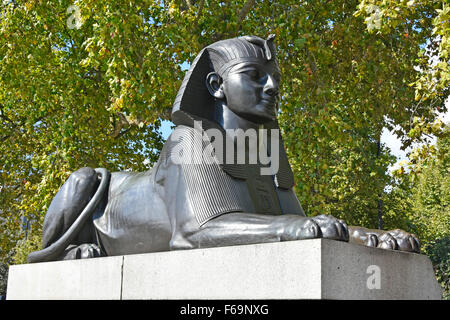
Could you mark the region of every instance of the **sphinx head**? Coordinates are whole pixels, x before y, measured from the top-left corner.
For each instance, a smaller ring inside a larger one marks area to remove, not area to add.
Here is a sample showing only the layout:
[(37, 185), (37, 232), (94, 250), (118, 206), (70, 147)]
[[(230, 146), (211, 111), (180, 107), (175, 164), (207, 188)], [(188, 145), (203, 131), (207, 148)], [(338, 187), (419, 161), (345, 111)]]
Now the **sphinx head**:
[(254, 36), (246, 36), (216, 42), (202, 50), (194, 61), (185, 77), (174, 104), (172, 117), (175, 124), (180, 117), (180, 112), (187, 114), (195, 119), (213, 120), (218, 106), (224, 106), (240, 117), (255, 123), (262, 124), (276, 120), (279, 103), (279, 88), (281, 76), (278, 64), (275, 58), (275, 51), (273, 43), (274, 36), (270, 36), (267, 40)]

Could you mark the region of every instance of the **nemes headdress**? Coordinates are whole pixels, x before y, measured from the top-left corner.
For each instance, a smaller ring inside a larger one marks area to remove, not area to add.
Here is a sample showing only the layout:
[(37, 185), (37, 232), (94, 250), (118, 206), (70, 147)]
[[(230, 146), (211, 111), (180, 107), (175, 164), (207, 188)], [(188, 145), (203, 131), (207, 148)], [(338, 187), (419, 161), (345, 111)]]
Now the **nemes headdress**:
[[(185, 77), (179, 90), (172, 109), (172, 122), (177, 125), (184, 125), (193, 127), (195, 121), (202, 121), (202, 125), (204, 130), (217, 126), (214, 121), (214, 98), (209, 92), (206, 85), (207, 75), (211, 72), (217, 72), (222, 78), (226, 77), (231, 68), (237, 64), (244, 62), (257, 62), (276, 61), (276, 54), (274, 42), (275, 35), (270, 35), (266, 40), (256, 36), (246, 36), (223, 40), (219, 41), (208, 46), (201, 51), (193, 62)], [(280, 135), (280, 168), (276, 176), (279, 187), (286, 189), (292, 188), (294, 184), (294, 179), (284, 148)], [(220, 165), (224, 171), (235, 178), (242, 179), (246, 179), (247, 173), (243, 165), (226, 164)], [(276, 120), (264, 125), (268, 129), (280, 129)]]
[(179, 121), (185, 122), (185, 117), (184, 113), (187, 113), (195, 119), (204, 120), (212, 120), (214, 111), (212, 107), (214, 103), (214, 99), (209, 93), (205, 84), (207, 75), (211, 72), (217, 72), (223, 79), (227, 75), (229, 70), (235, 65), (242, 62), (258, 62), (276, 59), (275, 47), (273, 43), (275, 35), (270, 35), (267, 40), (254, 36), (246, 36), (223, 40), (217, 42), (210, 45), (202, 50), (195, 59), (185, 77), (175, 100), (172, 111), (172, 121), (177, 125)]

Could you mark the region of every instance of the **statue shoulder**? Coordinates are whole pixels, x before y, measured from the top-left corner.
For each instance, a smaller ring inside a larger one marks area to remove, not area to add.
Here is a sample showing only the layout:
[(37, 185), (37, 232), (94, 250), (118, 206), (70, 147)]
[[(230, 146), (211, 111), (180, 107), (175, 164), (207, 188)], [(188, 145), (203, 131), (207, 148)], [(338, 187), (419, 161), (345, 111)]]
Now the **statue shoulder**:
[(168, 138), (161, 152), (160, 161), (167, 164), (191, 164), (193, 160), (197, 155), (201, 156), (204, 147), (203, 136), (203, 131), (184, 125), (178, 125)]

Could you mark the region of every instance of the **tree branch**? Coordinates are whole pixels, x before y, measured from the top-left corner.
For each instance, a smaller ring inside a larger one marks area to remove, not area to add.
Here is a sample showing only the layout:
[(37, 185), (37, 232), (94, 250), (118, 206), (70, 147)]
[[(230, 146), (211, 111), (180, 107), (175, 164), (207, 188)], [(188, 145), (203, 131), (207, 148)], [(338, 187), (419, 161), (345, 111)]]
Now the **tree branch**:
[(193, 6), (190, 0), (186, 0), (186, 3), (189, 9), (189, 10), (193, 8)]
[[(129, 117), (122, 113), (119, 113), (118, 116), (119, 119), (117, 123), (114, 118), (113, 121), (113, 131), (111, 135), (114, 139), (118, 138), (128, 131), (133, 126), (139, 127), (139, 123), (143, 122), (141, 118), (137, 116), (136, 120)], [(125, 128), (126, 130), (124, 131), (121, 130)]]
[(199, 7), (199, 10), (197, 14), (197, 18), (195, 22), (194, 28), (195, 30), (198, 25), (198, 22), (203, 10), (204, 6), (204, 4), (205, 0), (201, 0)]
[(238, 26), (238, 31), (242, 21), (243, 21), (254, 5), (255, 4), (255, 0), (247, 0), (247, 1), (244, 5), (240, 11), (238, 15), (238, 22), (237, 20)]

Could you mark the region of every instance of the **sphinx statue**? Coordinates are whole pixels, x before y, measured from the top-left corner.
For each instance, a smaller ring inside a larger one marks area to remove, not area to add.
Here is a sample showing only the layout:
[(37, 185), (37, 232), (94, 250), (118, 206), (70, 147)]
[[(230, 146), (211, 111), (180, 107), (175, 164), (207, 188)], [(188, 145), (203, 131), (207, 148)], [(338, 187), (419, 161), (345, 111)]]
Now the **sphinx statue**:
[(193, 62), (182, 83), (172, 108), (172, 121), (177, 126), (164, 145), (159, 159), (152, 169), (146, 172), (110, 172), (102, 168), (82, 168), (71, 174), (52, 201), (44, 220), (42, 250), (31, 253), (28, 257), (29, 262), (87, 258), (175, 250), (321, 238), (355, 242), (364, 245), (386, 249), (419, 252), (419, 242), (416, 236), (400, 230), (383, 231), (349, 226), (343, 221), (328, 215), (307, 217), (293, 190), (294, 178), (284, 148), (277, 120), (279, 110), (281, 73), (277, 62), (273, 35), (265, 39), (254, 36), (245, 36), (216, 42), (203, 49)]

